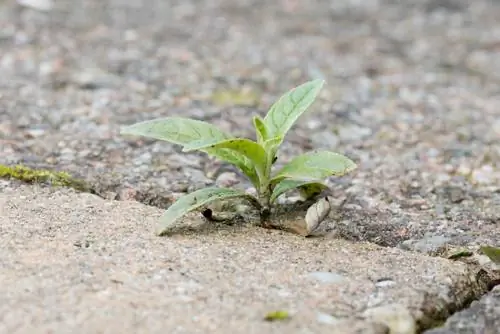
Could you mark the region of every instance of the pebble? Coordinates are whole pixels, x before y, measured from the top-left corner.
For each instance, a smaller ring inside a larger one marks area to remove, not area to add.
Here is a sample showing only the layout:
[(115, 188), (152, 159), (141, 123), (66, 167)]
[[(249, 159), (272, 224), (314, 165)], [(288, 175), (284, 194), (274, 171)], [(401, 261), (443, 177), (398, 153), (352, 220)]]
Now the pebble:
[(399, 334), (415, 334), (417, 331), (417, 325), (415, 320), (408, 309), (404, 305), (393, 304), (373, 308), (371, 308), (363, 312), (363, 316), (375, 322), (384, 324), (390, 329), (390, 333)]
[(222, 172), (217, 178), (215, 182), (216, 186), (225, 188), (233, 186), (239, 183), (240, 182), (236, 173), (232, 172)]
[(137, 166), (149, 165), (151, 162), (153, 156), (152, 155), (150, 152), (144, 152), (134, 160), (134, 164)]
[(333, 283), (339, 283), (345, 280), (344, 276), (340, 274), (332, 272), (328, 272), (316, 271), (318, 272), (313, 272), (307, 275), (311, 278), (321, 283), (328, 283), (326, 284)]
[(169, 168), (176, 169), (182, 169), (188, 167), (195, 168), (199, 168), (200, 164), (200, 159), (198, 156), (191, 154), (173, 154), (169, 156), (165, 162), (165, 164), (167, 164)]
[(485, 184), (483, 185), (491, 184), (497, 179), (498, 179), (499, 174), (495, 173), (495, 169), (490, 165), (485, 165), (481, 167), (472, 171), (471, 175), (471, 179), (474, 183), (479, 184)]
[(306, 126), (308, 130), (316, 131), (324, 126), (323, 122), (319, 119), (311, 119), (307, 121)]
[(246, 189), (245, 192), (250, 195), (255, 196), (259, 195), (258, 194), (257, 191), (255, 187), (250, 187)]
[(321, 323), (329, 325), (334, 325), (338, 323), (339, 321), (338, 319), (331, 315), (326, 313), (321, 312), (317, 312), (316, 317), (316, 318), (319, 323)]
[(104, 71), (100, 69), (87, 68), (87, 69), (80, 71), (73, 72), (70, 77), (70, 80), (81, 88), (86, 89), (114, 88), (120, 84), (120, 78), (110, 73)]
[(389, 278), (381, 278), (383, 279), (378, 279), (375, 284), (376, 287), (383, 288), (391, 287), (396, 285), (396, 282), (393, 280)]
[(340, 141), (338, 136), (337, 136), (331, 131), (321, 131), (319, 132), (313, 132), (310, 137), (311, 141), (315, 148), (334, 150), (338, 145)]
[(31, 8), (37, 10), (47, 12), (45, 11), (50, 11), (54, 6), (54, 2), (51, 0), (17, 0), (18, 3), (23, 6)]
[(402, 249), (421, 252), (422, 253), (430, 255), (440, 251), (451, 239), (443, 235), (435, 235), (428, 233), (423, 236), (423, 238), (418, 240), (412, 239), (406, 240), (402, 242), (400, 246)]
[(358, 125), (351, 125), (349, 126), (343, 126), (339, 128), (338, 133), (339, 138), (341, 141), (348, 142), (361, 140), (372, 135), (372, 131), (370, 128), (357, 126)]

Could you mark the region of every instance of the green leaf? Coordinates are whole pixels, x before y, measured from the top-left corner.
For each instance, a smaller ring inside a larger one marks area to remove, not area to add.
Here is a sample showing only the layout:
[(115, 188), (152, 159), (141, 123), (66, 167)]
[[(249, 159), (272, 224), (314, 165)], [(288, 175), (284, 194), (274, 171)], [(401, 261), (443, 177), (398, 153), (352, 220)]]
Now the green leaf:
[(262, 145), (265, 142), (268, 137), (268, 131), (264, 122), (264, 121), (257, 115), (253, 117), (253, 123), (256, 130), (256, 132), (257, 142)]
[(328, 188), (329, 187), (325, 184), (321, 182), (310, 182), (312, 183), (307, 183), (299, 187), (299, 192), (302, 197), (307, 200), (313, 198), (318, 195), (324, 190)]
[(291, 90), (285, 94), (274, 104), (272, 106), (264, 119), (264, 122), (268, 130), (268, 137), (274, 137), (281, 136), (283, 139), (290, 128), (291, 128), (298, 119), (309, 107), (313, 103), (324, 84), (324, 80), (316, 79), (305, 83)]
[(248, 200), (257, 207), (260, 205), (254, 197), (241, 191), (227, 188), (222, 188), (210, 187), (195, 191), (180, 198), (168, 208), (162, 217), (157, 232), (157, 234), (161, 236), (167, 234), (171, 226), (180, 218), (188, 213), (198, 209), (210, 203), (221, 200), (225, 200), (233, 198), (244, 198)]
[(500, 265), (500, 248), (488, 246), (484, 246), (479, 249), (492, 261), (492, 262), (498, 265)]
[(265, 150), (269, 154), (274, 156), (278, 150), (280, 144), (283, 140), (283, 137), (281, 136), (276, 136), (278, 137), (271, 138), (266, 140), (263, 145)]
[(259, 178), (265, 177), (265, 173), (267, 166), (267, 154), (263, 147), (257, 143), (249, 139), (243, 138), (233, 138), (213, 143), (212, 141), (208, 141), (205, 143), (198, 141), (184, 147), (184, 151), (186, 152), (194, 150), (213, 149), (229, 149), (246, 157), (252, 163)]
[[(216, 143), (231, 137), (232, 136), (219, 130), (218, 128), (209, 123), (191, 119), (179, 117), (167, 117), (154, 120), (142, 122), (122, 128), (121, 134), (138, 135), (166, 141), (183, 146), (209, 142)], [(251, 181), (255, 186), (259, 182), (255, 171), (251, 161), (244, 156), (232, 150), (215, 149), (200, 150), (210, 155), (232, 164), (239, 168)]]
[(306, 181), (314, 181), (321, 180), (333, 175), (337, 176), (341, 176), (350, 172), (357, 167), (353, 161), (342, 155), (333, 152), (325, 151), (314, 151), (296, 157), (281, 169), (271, 180), (271, 184), (275, 184), (284, 179), (294, 179)]
[(281, 195), (288, 191), (295, 189), (301, 190), (301, 195), (307, 199), (308, 199), (318, 194), (318, 190), (320, 192), (327, 187), (326, 185), (317, 180), (312, 181), (308, 181), (292, 179), (284, 179), (275, 186), (272, 193), (270, 201), (273, 202)]
[(216, 142), (233, 137), (229, 134), (225, 133), (212, 124), (202, 121), (179, 117), (167, 117), (158, 119), (141, 122), (122, 128), (121, 134), (143, 136), (166, 141), (183, 146), (198, 141), (209, 141)]

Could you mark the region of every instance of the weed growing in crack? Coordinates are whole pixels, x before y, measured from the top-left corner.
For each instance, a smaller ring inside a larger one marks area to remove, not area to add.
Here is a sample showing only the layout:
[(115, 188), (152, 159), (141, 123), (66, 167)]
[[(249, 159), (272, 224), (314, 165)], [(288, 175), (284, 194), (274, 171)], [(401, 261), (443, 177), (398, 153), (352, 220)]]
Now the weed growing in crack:
[[(280, 195), (297, 188), (304, 199), (312, 199), (328, 187), (323, 182), (329, 176), (341, 176), (356, 169), (356, 164), (345, 156), (325, 150), (313, 151), (296, 157), (276, 172), (272, 173), (272, 167), (276, 160), (278, 150), (289, 130), (314, 101), (324, 84), (324, 80), (314, 80), (305, 83), (289, 91), (274, 103), (263, 119), (258, 116), (253, 116), (253, 124), (255, 128), (257, 141), (244, 138), (237, 138), (220, 130), (210, 123), (182, 117), (169, 117), (137, 123), (122, 129), (121, 134), (143, 136), (165, 141), (182, 146), (184, 152), (200, 151), (236, 166), (251, 182), (257, 191), (257, 197), (235, 189), (211, 187), (198, 190), (184, 196), (179, 199), (167, 209), (161, 220), (157, 233), (164, 236), (175, 222), (189, 212), (202, 209), (206, 217), (208, 212), (207, 205), (220, 200), (245, 199), (259, 211), (262, 224), (269, 218), (272, 207)], [(306, 218), (317, 221), (307, 225), (317, 226), (330, 210), (329, 204), (324, 201), (311, 206), (312, 212), (308, 211)]]

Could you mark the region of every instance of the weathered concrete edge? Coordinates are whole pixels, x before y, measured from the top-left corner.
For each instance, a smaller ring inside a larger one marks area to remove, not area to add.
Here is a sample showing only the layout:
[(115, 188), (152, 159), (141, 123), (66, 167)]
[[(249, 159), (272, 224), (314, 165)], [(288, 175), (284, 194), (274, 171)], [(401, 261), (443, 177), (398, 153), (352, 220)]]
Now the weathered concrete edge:
[[(120, 183), (116, 176), (105, 174), (82, 176), (59, 170), (54, 166), (44, 166), (43, 168), (29, 164), (22, 164), (10, 165), (0, 164), (0, 179), (17, 180), (23, 183), (45, 185), (55, 187), (62, 187), (71, 188), (77, 191), (90, 193), (109, 200), (134, 200), (143, 204), (164, 209), (171, 205), (174, 200), (171, 196), (163, 196), (160, 191), (156, 192), (151, 189), (147, 191), (139, 189), (133, 189)], [(133, 195), (128, 194), (128, 190), (133, 190)]]

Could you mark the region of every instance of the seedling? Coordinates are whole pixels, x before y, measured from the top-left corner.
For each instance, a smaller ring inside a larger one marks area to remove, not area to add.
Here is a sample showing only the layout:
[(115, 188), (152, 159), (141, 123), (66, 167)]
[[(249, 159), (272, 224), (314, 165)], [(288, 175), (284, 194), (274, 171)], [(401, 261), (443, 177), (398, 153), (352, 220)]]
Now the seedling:
[(169, 117), (137, 123), (122, 129), (121, 134), (145, 136), (183, 146), (183, 152), (200, 151), (236, 166), (250, 181), (258, 192), (256, 197), (236, 189), (211, 187), (198, 190), (184, 196), (179, 199), (167, 209), (161, 220), (157, 233), (164, 236), (175, 222), (189, 212), (202, 209), (206, 212), (208, 205), (224, 200), (245, 199), (259, 211), (262, 222), (268, 219), (272, 208), (280, 195), (297, 188), (304, 199), (311, 199), (327, 188), (323, 180), (331, 176), (341, 176), (355, 169), (357, 164), (343, 155), (323, 150), (313, 151), (296, 157), (273, 174), (272, 167), (276, 160), (278, 150), (289, 130), (314, 101), (324, 84), (324, 80), (314, 80), (305, 83), (289, 91), (273, 104), (264, 119), (258, 116), (252, 117), (256, 133), (256, 142), (246, 138), (238, 138), (222, 131), (213, 125), (203, 121), (179, 117)]

